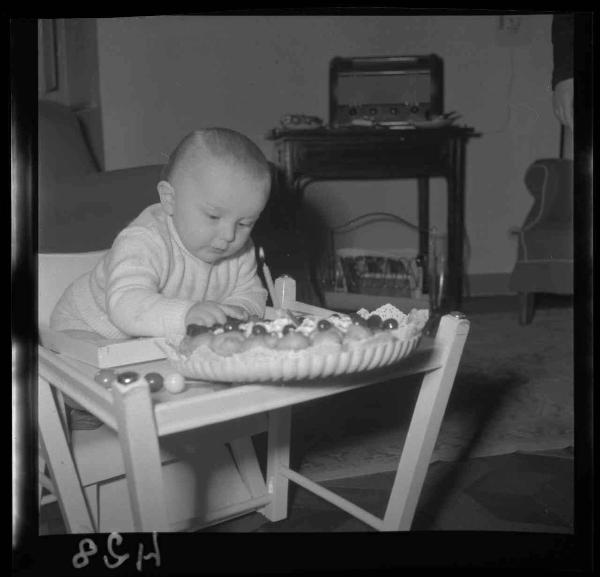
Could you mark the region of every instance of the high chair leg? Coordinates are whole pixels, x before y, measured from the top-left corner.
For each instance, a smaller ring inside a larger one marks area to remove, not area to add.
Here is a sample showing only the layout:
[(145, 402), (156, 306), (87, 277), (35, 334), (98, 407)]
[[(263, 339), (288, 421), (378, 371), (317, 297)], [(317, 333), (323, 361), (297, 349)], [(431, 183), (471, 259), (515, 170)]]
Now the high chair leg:
[(251, 437), (242, 437), (229, 442), (235, 463), (244, 483), (248, 489), (253, 498), (265, 495), (266, 487), (259, 465)]
[(79, 478), (60, 420), (57, 415), (55, 402), (49, 384), (43, 379), (39, 377), (38, 396), (38, 418), (40, 433), (40, 440), (44, 454), (48, 456), (47, 463), (55, 486), (60, 509), (66, 526), (69, 533), (92, 533), (96, 531), (88, 509)]
[(442, 366), (424, 376), (409, 427), (381, 529), (385, 531), (406, 531), (410, 529), (431, 458), (445, 412), (469, 329), (469, 321), (444, 315), (441, 320), (436, 339), (443, 347)]
[(268, 492), (271, 496), (271, 503), (259, 511), (273, 522), (287, 518), (289, 479), (279, 473), (280, 467), (289, 468), (290, 446), (291, 412), (291, 407), (288, 406), (269, 412), (268, 417), (269, 422), (268, 429), (267, 485)]

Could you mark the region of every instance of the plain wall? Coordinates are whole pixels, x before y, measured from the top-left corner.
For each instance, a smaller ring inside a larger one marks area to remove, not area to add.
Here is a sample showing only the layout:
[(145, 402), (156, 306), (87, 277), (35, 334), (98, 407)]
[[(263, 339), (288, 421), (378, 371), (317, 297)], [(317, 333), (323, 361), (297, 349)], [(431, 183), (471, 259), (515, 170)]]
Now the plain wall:
[[(173, 147), (190, 130), (207, 125), (231, 127), (248, 135), (259, 144), (270, 159), (274, 159), (273, 146), (265, 137), (285, 113), (303, 113), (328, 118), (328, 68), (331, 57), (436, 53), (443, 58), (445, 71), (445, 110), (461, 113), (460, 123), (474, 127), (482, 136), (471, 140), (467, 148), (466, 193), (466, 226), (470, 247), (466, 257), (469, 274), (510, 274), (516, 258), (516, 243), (507, 230), (522, 223), (532, 201), (522, 181), (526, 168), (536, 159), (558, 155), (559, 126), (552, 113), (550, 83), (552, 65), (550, 33), (551, 15), (526, 15), (518, 45), (506, 46), (496, 33), (500, 16), (165, 16), (97, 19), (100, 94), (106, 167), (111, 169), (164, 162)], [(392, 211), (416, 223), (417, 210), (416, 183), (408, 180), (314, 183), (307, 190), (307, 199), (334, 225), (371, 211)], [(396, 224), (381, 224), (338, 238), (340, 246), (416, 248), (417, 234)], [(446, 189), (443, 179), (431, 179), (431, 223), (445, 231)]]

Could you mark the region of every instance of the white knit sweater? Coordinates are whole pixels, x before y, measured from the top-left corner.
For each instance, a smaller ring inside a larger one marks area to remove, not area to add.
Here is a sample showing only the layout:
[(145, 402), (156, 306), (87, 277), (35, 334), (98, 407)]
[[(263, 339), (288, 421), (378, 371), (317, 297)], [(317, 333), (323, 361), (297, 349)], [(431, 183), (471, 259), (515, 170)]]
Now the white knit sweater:
[(185, 332), (185, 320), (188, 310), (198, 301), (211, 300), (226, 304), (241, 306), (251, 314), (264, 315), (267, 293), (257, 275), (253, 243), (249, 241), (237, 255), (214, 264), (208, 264), (193, 256), (183, 245), (169, 216), (164, 211), (159, 203), (147, 208), (117, 236), (112, 247), (91, 272), (79, 278), (67, 289), (54, 309), (50, 321), (51, 326), (58, 330), (87, 328), (107, 338), (121, 338), (133, 336), (182, 336)]

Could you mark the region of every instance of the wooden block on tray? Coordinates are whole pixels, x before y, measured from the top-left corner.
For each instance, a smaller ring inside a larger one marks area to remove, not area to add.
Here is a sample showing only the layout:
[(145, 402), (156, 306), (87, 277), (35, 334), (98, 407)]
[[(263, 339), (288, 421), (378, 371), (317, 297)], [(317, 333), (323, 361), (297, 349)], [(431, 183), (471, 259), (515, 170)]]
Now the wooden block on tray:
[(45, 327), (40, 327), (39, 332), (41, 344), (45, 347), (56, 352), (100, 368), (108, 368), (162, 359), (167, 356), (158, 344), (166, 340), (161, 338), (107, 339), (92, 332), (82, 331), (58, 331)]

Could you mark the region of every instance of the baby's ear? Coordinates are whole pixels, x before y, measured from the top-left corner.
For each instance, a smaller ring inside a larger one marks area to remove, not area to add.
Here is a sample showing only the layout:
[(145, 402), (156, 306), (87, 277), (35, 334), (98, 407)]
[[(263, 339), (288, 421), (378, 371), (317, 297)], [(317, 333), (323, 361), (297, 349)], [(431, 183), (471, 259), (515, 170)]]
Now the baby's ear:
[(157, 188), (159, 195), (161, 204), (164, 210), (167, 214), (172, 216), (174, 211), (175, 192), (173, 188), (167, 181), (162, 180), (157, 184)]

